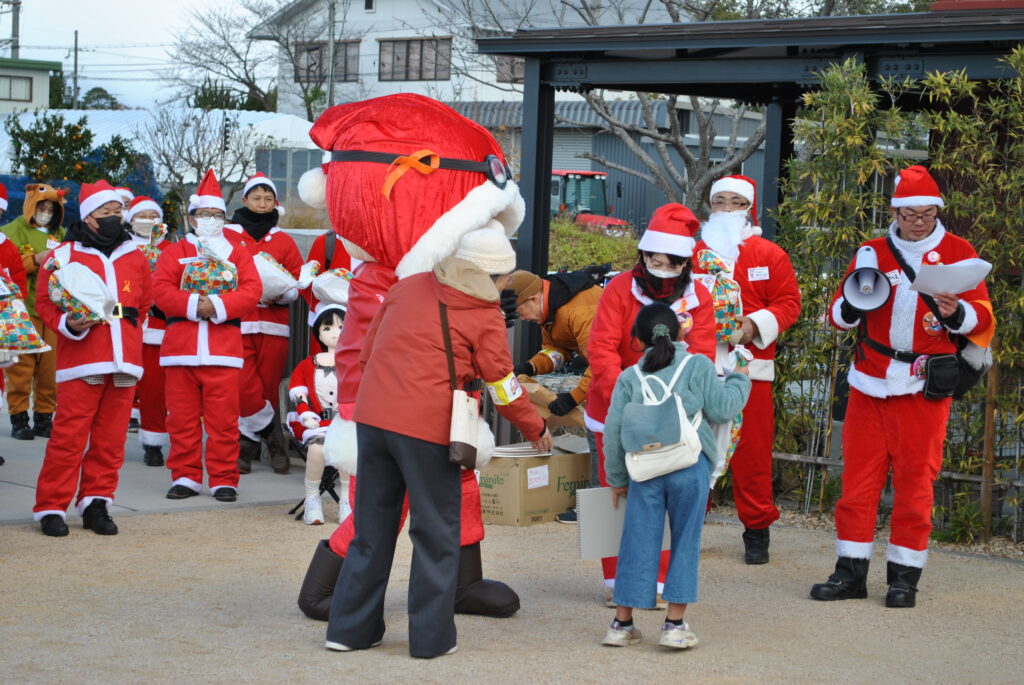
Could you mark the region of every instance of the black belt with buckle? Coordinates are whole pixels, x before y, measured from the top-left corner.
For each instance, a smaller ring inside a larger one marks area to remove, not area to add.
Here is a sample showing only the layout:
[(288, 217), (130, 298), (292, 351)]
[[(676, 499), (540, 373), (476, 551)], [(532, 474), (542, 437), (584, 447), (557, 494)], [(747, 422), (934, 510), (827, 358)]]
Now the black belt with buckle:
[(325, 409), (318, 413), (323, 421), (324, 420), (329, 421), (333, 419), (336, 413), (334, 409)]
[[(167, 317), (166, 320), (167, 325), (169, 326), (175, 323), (186, 322), (191, 320), (185, 317)], [(242, 324), (240, 318), (233, 318), (222, 322), (223, 324), (238, 327)]]
[(132, 325), (137, 327), (138, 324), (139, 312), (137, 308), (125, 306), (118, 302), (115, 306), (112, 313), (112, 318), (117, 319), (127, 319)]

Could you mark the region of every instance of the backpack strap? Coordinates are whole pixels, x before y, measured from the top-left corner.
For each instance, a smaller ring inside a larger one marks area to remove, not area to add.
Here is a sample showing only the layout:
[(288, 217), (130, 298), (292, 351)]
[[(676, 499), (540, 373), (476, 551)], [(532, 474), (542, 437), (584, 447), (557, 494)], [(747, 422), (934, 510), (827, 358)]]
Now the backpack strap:
[[(640, 372), (639, 363), (632, 367), (640, 382), (645, 404), (659, 404), (667, 400), (672, 393), (672, 389), (678, 381), (683, 370), (693, 355), (689, 354), (677, 368), (670, 380), (667, 384), (660, 378), (654, 375), (645, 375)], [(652, 379), (662, 386), (663, 392), (661, 399), (657, 398), (647, 382)]]
[(322, 270), (326, 271), (332, 268), (331, 266), (336, 246), (337, 238), (332, 228), (324, 234), (325, 238), (325, 263)]

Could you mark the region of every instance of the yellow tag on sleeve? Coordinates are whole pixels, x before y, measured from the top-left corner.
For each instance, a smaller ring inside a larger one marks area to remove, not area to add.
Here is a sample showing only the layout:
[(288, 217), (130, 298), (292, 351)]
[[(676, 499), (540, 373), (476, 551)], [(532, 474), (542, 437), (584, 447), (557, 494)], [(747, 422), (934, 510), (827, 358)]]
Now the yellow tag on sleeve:
[(497, 406), (504, 406), (510, 404), (523, 395), (523, 390), (518, 380), (513, 373), (511, 373), (498, 381), (485, 383), (493, 402)]

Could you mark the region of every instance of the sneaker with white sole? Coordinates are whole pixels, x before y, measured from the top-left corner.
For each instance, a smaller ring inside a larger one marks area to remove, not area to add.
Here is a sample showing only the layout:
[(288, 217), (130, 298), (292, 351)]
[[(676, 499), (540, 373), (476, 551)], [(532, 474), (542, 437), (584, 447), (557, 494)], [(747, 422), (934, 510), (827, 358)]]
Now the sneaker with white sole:
[(617, 647), (627, 647), (639, 643), (642, 638), (641, 632), (635, 625), (628, 627), (622, 627), (618, 620), (614, 620), (609, 627), (601, 644), (603, 645)]
[(578, 524), (578, 514), (577, 509), (571, 508), (566, 511), (556, 515), (556, 520), (561, 523), (570, 524)]
[(307, 497), (304, 502), (303, 522), (307, 525), (321, 525), (326, 521), (323, 512), (322, 503), (320, 495)]
[(690, 630), (689, 626), (685, 621), (678, 626), (672, 623), (666, 621), (663, 625), (658, 645), (676, 649), (687, 649), (696, 646), (698, 643), (698, 637)]
[(350, 504), (347, 498), (342, 498), (339, 504), (339, 509), (338, 522), (340, 523), (344, 522), (347, 517), (352, 514), (352, 509)]
[[(325, 644), (327, 650), (339, 652), (349, 652), (357, 649), (340, 643), (330, 641), (326, 641)], [(382, 641), (378, 639), (378, 641), (370, 645), (369, 648), (373, 648), (379, 646)]]

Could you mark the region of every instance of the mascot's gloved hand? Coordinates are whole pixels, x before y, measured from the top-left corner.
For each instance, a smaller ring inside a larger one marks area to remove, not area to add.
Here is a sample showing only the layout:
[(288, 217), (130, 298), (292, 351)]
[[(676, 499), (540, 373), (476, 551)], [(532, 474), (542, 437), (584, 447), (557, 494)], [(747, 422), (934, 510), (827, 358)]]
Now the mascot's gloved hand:
[(527, 361), (514, 366), (513, 372), (517, 377), (520, 375), (535, 376), (535, 369), (532, 363)]
[(553, 414), (557, 416), (564, 416), (577, 406), (577, 402), (571, 393), (559, 393), (554, 401), (550, 402), (547, 408)]
[(511, 289), (503, 289), (500, 295), (500, 306), (505, 318), (506, 327), (510, 328), (514, 326), (515, 320), (519, 318), (517, 310), (517, 297), (515, 291)]
[(852, 324), (857, 322), (861, 318), (863, 311), (855, 307), (844, 298), (840, 308), (840, 314), (842, 319), (848, 324)]

